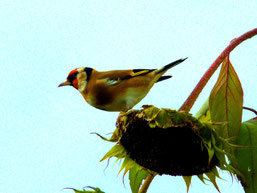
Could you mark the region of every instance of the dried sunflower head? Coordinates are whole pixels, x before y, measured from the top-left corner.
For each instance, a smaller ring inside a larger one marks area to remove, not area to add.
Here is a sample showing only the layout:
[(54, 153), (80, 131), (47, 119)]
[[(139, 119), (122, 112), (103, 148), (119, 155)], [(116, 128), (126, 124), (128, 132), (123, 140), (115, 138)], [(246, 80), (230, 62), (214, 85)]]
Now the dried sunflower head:
[(118, 128), (120, 135), (119, 143), (123, 146), (130, 158), (140, 165), (148, 169), (156, 172), (160, 174), (179, 175), (190, 176), (208, 172), (219, 163), (216, 154), (209, 154), (208, 150), (203, 141), (201, 134), (203, 129), (205, 134), (209, 139), (211, 130), (205, 125), (200, 123), (197, 119), (193, 118), (190, 114), (167, 109), (159, 109), (149, 106), (140, 111), (131, 111), (123, 116), (119, 119)]
[(218, 174), (216, 166), (233, 173), (234, 169), (227, 164), (225, 157), (226, 154), (223, 149), (224, 139), (220, 138), (213, 129), (211, 124), (201, 122), (188, 113), (175, 111), (170, 109), (160, 109), (153, 106), (143, 106), (143, 110), (132, 110), (124, 114), (120, 114), (117, 123), (117, 127), (111, 139), (107, 141), (117, 142), (115, 146), (106, 154), (102, 160), (115, 156), (119, 159), (124, 159), (121, 169), (125, 169), (125, 173), (136, 166), (138, 171), (143, 170), (156, 175), (157, 174), (179, 175), (183, 176), (188, 186), (188, 180), (185, 176), (197, 175), (204, 182), (203, 174), (206, 174), (209, 179), (215, 186), (218, 190), (215, 179)]

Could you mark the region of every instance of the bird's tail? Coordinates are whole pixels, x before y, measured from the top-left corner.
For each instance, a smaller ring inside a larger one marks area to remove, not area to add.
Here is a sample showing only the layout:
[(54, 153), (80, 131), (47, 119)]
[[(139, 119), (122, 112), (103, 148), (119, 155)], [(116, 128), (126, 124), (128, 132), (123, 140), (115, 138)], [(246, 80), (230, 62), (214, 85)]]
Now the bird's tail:
[(159, 73), (164, 73), (165, 72), (169, 69), (181, 63), (188, 58), (183, 58), (185, 59), (180, 59), (173, 62), (163, 67), (156, 72)]

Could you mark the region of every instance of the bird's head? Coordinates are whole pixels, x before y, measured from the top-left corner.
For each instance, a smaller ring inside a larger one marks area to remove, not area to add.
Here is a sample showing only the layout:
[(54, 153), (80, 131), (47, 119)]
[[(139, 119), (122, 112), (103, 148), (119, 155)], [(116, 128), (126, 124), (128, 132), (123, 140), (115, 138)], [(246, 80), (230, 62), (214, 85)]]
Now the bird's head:
[(70, 73), (69, 73), (67, 78), (66, 81), (65, 81), (58, 86), (58, 87), (65, 86), (73, 86), (73, 87), (81, 92), (85, 90), (87, 83), (88, 82), (93, 69), (91, 68), (83, 67), (72, 70)]

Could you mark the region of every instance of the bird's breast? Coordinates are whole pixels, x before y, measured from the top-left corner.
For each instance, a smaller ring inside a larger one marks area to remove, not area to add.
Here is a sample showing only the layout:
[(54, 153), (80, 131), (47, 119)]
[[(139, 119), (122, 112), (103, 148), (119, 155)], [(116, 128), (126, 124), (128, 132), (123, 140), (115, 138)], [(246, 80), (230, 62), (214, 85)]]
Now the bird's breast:
[(88, 84), (86, 90), (82, 92), (81, 93), (87, 102), (91, 105), (99, 109), (100, 109), (108, 111), (126, 111), (132, 108), (145, 97), (149, 90), (150, 90), (151, 86), (149, 86), (149, 81), (140, 81), (135, 78), (135, 80), (131, 81), (132, 80), (124, 81), (116, 85), (106, 85), (106, 82), (100, 81), (94, 83), (96, 84)]

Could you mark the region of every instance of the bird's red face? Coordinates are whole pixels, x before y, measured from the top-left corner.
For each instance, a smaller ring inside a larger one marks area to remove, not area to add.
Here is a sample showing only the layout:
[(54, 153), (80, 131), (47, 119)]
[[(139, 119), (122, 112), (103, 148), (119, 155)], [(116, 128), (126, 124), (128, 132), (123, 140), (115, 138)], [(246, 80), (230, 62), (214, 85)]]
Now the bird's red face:
[(66, 86), (68, 85), (72, 86), (77, 89), (78, 89), (78, 80), (77, 76), (79, 73), (77, 69), (75, 69), (71, 71), (68, 75), (67, 80), (60, 84), (58, 87), (62, 86)]

